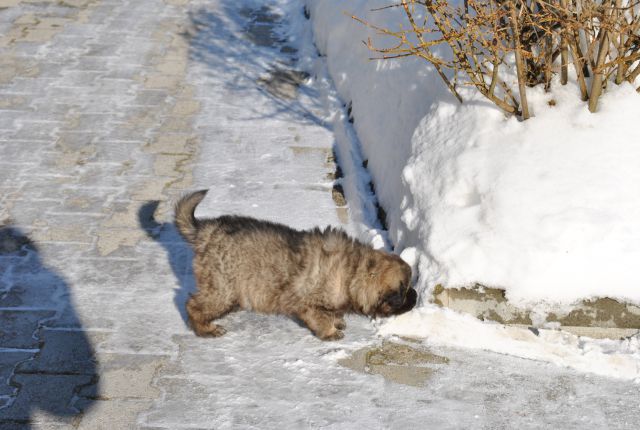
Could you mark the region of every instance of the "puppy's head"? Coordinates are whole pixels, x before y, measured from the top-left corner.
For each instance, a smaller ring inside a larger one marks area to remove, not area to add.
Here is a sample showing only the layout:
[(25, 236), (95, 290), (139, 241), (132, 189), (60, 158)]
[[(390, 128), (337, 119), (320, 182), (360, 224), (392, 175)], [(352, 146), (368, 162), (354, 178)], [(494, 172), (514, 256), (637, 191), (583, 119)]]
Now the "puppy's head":
[(368, 293), (364, 299), (363, 308), (366, 314), (384, 317), (401, 314), (410, 310), (415, 306), (417, 299), (417, 293), (411, 286), (411, 269), (409, 265), (396, 255), (378, 252), (376, 257), (368, 262), (369, 280), (367, 288)]

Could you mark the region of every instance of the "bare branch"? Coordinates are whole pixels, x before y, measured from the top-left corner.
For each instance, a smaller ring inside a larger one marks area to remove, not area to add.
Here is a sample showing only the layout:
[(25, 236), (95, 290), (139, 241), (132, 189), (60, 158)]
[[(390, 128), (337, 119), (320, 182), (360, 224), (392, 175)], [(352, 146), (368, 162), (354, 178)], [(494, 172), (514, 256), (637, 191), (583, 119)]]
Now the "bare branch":
[[(610, 80), (619, 84), (624, 81), (634, 83), (640, 75), (640, 27), (639, 0), (466, 0), (458, 7), (448, 0), (397, 0), (398, 2), (378, 9), (400, 8), (408, 22), (396, 29), (380, 27), (356, 17), (352, 17), (385, 37), (394, 39), (396, 43), (390, 47), (377, 47), (369, 40), (367, 45), (371, 51), (378, 54), (375, 59), (395, 59), (414, 56), (424, 59), (432, 65), (451, 93), (462, 103), (462, 98), (457, 90), (460, 85), (471, 85), (482, 95), (508, 114), (519, 114), (524, 120), (530, 116), (525, 87), (544, 84), (546, 90), (550, 90), (554, 74), (560, 73), (560, 84), (565, 85), (569, 79), (569, 64), (573, 64), (582, 99), (589, 102), (589, 109), (595, 112), (599, 98)], [(513, 81), (500, 79), (502, 72), (514, 68), (517, 79)], [(589, 89), (586, 80), (591, 77)], [(559, 70), (555, 64), (559, 58)], [(517, 87), (519, 97), (514, 96)]]

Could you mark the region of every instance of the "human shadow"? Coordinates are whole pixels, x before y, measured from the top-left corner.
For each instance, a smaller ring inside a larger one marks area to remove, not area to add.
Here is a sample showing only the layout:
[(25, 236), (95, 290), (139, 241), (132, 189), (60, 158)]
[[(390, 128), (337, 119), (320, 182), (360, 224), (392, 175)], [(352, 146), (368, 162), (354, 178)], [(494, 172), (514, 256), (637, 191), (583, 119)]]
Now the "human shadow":
[(179, 311), (184, 322), (188, 325), (188, 319), (185, 306), (186, 302), (190, 295), (196, 291), (195, 280), (192, 269), (193, 253), (190, 246), (183, 240), (173, 223), (158, 223), (155, 218), (154, 214), (160, 202), (155, 201), (149, 201), (142, 205), (138, 211), (138, 219), (140, 227), (144, 230), (148, 237), (154, 240), (164, 247), (167, 254), (170, 266), (178, 283), (178, 287), (175, 291), (174, 300), (174, 304)]
[(43, 263), (40, 256), (41, 252), (33, 241), (19, 229), (9, 225), (0, 225), (0, 428), (27, 429), (40, 422), (70, 425), (79, 414), (89, 409), (98, 396), (98, 381), (97, 362), (92, 345), (75, 311), (69, 286), (63, 278)]

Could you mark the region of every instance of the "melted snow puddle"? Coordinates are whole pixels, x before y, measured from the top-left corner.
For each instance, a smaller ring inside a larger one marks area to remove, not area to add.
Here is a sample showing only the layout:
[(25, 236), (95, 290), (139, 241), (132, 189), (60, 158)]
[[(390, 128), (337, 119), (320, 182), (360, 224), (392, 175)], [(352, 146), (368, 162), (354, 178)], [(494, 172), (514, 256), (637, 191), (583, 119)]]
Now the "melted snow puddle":
[(338, 364), (362, 373), (380, 375), (390, 381), (406, 385), (420, 387), (443, 365), (448, 364), (449, 358), (435, 354), (425, 349), (412, 346), (407, 344), (385, 341), (379, 346), (362, 348), (355, 351), (350, 355), (341, 357), (337, 359)]
[(640, 383), (640, 335), (618, 340), (602, 339), (598, 340), (575, 335), (558, 330), (538, 329), (537, 334), (529, 329), (479, 321), (475, 318), (431, 305), (427, 305), (386, 321), (379, 328), (379, 334), (386, 336), (396, 335), (422, 339), (427, 343), (435, 345), (485, 350), (518, 357), (546, 362), (588, 373), (628, 380)]

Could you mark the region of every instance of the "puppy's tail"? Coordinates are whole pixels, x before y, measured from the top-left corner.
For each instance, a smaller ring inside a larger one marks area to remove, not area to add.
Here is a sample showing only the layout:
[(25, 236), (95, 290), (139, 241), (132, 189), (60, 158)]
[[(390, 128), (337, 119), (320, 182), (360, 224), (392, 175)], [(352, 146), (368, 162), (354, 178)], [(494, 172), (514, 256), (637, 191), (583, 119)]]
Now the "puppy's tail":
[(196, 206), (203, 200), (208, 190), (200, 190), (182, 197), (177, 203), (175, 207), (175, 223), (180, 234), (190, 243), (194, 243), (196, 238), (198, 226), (198, 221), (195, 217), (194, 214)]

